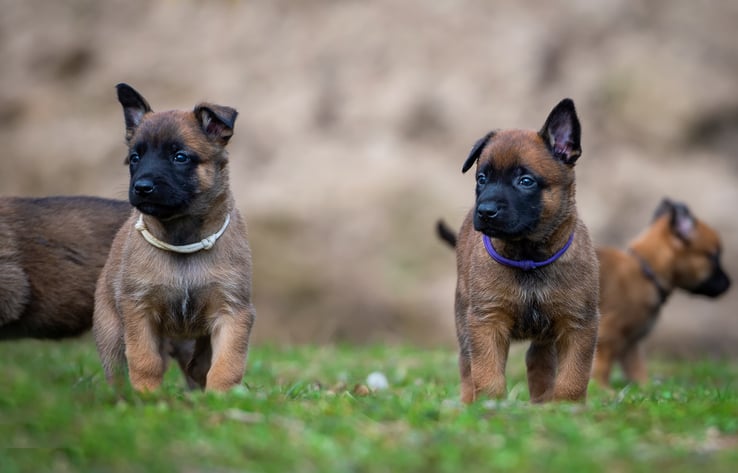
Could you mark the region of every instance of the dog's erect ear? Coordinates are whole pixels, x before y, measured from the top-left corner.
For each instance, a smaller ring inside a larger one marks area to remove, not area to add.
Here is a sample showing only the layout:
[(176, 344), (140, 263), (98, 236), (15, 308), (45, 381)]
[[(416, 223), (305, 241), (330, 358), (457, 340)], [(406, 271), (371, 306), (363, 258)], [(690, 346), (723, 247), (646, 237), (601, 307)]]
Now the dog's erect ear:
[(690, 240), (696, 227), (696, 221), (686, 204), (673, 201), (665, 197), (657, 208), (653, 218), (655, 220), (665, 215), (668, 215), (670, 227), (671, 231), (680, 239), (686, 241)]
[(476, 141), (471, 150), (467, 158), (462, 167), (462, 174), (469, 170), (472, 166), (478, 159), (484, 147), (488, 142), (494, 135), (496, 131), (491, 131), (483, 137)]
[(226, 145), (233, 134), (233, 130), (238, 112), (234, 109), (230, 107), (217, 105), (206, 103), (202, 103), (195, 106), (194, 113), (203, 130), (208, 137), (213, 140), (224, 146)]
[(573, 166), (581, 154), (581, 127), (576, 112), (573, 101), (566, 97), (553, 108), (539, 133), (544, 140), (550, 151), (556, 158), (568, 165)]
[(666, 214), (672, 215), (674, 208), (674, 204), (668, 197), (664, 197), (656, 209), (652, 218), (652, 222)]
[(127, 84), (120, 83), (116, 85), (118, 99), (123, 107), (126, 129), (126, 140), (130, 138), (143, 119), (144, 115), (153, 111), (148, 103), (137, 91)]

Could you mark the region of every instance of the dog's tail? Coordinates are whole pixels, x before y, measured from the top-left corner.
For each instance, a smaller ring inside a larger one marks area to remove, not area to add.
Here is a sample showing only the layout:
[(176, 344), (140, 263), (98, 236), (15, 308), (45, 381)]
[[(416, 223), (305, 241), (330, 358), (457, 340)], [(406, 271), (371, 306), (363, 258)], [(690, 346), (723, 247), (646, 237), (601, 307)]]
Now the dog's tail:
[(440, 219), (437, 222), (436, 227), (437, 233), (439, 238), (444, 241), (455, 249), (457, 241), (457, 236), (455, 232), (446, 224), (444, 220)]

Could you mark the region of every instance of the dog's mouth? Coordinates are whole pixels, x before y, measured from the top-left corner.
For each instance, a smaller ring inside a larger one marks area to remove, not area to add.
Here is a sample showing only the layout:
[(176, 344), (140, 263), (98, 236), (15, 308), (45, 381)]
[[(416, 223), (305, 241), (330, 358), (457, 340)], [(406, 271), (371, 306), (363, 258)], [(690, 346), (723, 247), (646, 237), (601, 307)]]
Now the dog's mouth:
[(156, 196), (140, 196), (134, 193), (130, 193), (129, 200), (132, 206), (139, 210), (141, 213), (152, 216), (162, 221), (176, 217), (182, 214), (187, 207), (187, 203), (176, 199), (161, 199)]
[(491, 238), (507, 240), (513, 240), (522, 238), (529, 233), (529, 229), (524, 225), (517, 225), (506, 222), (493, 223), (481, 221), (475, 218), (473, 223), (475, 230)]
[(179, 213), (177, 208), (169, 206), (147, 202), (142, 202), (133, 204), (135, 208), (139, 210), (141, 213), (152, 216), (160, 220), (166, 220), (175, 217)]

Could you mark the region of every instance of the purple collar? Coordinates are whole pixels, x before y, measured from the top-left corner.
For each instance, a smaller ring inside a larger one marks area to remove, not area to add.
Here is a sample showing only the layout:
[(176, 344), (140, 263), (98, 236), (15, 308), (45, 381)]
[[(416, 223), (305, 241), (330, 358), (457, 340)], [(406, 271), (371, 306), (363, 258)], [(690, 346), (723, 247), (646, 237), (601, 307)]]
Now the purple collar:
[(572, 232), (566, 244), (552, 256), (544, 261), (522, 260), (515, 260), (509, 259), (501, 255), (495, 250), (489, 237), (483, 234), (483, 242), (486, 249), (491, 258), (503, 265), (527, 271), (539, 268), (547, 265), (555, 261), (565, 253), (572, 243), (574, 238), (574, 233)]

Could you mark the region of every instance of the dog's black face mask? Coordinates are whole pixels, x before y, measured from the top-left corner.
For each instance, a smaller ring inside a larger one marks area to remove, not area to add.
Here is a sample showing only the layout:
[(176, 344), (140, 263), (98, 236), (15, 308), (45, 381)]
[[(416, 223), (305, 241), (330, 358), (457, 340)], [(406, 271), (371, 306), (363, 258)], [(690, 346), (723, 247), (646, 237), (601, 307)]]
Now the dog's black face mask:
[(161, 220), (168, 220), (184, 213), (194, 198), (198, 188), (196, 169), (198, 164), (198, 157), (193, 151), (189, 150), (175, 138), (162, 140), (151, 140), (141, 139), (132, 146), (128, 158), (130, 173), (129, 199), (131, 204), (144, 214), (151, 215)]
[(480, 167), (477, 174), (476, 197), (476, 204), (473, 221), (475, 230), (494, 238), (504, 238), (508, 239), (522, 237), (536, 228), (539, 222), (542, 208), (542, 190), (545, 185), (543, 179), (522, 167), (516, 167), (508, 169), (494, 169), (490, 162)]
[(467, 172), (477, 161), (476, 190), (476, 202), (473, 218), (474, 229), (493, 238), (515, 240), (528, 238), (539, 239), (552, 229), (556, 228), (569, 208), (568, 199), (572, 196), (573, 176), (571, 170), (581, 154), (580, 138), (581, 130), (573, 102), (569, 99), (564, 99), (551, 111), (539, 133), (523, 130), (491, 131), (475, 143), (462, 167), (462, 172)]
[(163, 221), (194, 213), (200, 215), (208, 211), (208, 206), (222, 189), (226, 188), (227, 174), (225, 170), (227, 155), (224, 149), (232, 135), (237, 111), (229, 107), (206, 103), (197, 104), (192, 112), (172, 111), (154, 114), (148, 102), (137, 92), (127, 84), (117, 84), (118, 99), (123, 107), (129, 153), (126, 160), (130, 173), (129, 202), (140, 211)]
[(720, 296), (730, 288), (731, 282), (729, 277), (721, 267), (718, 258), (713, 258), (713, 270), (709, 277), (697, 286), (688, 290), (693, 294), (702, 295), (713, 298)]
[(709, 238), (714, 232), (696, 219), (687, 206), (683, 203), (664, 198), (658, 207), (654, 215), (654, 220), (664, 217), (668, 218), (669, 229), (676, 240), (680, 242), (680, 249), (675, 284), (693, 294), (714, 298), (720, 296), (730, 288), (731, 282), (729, 277), (721, 265), (721, 250), (716, 236)]

